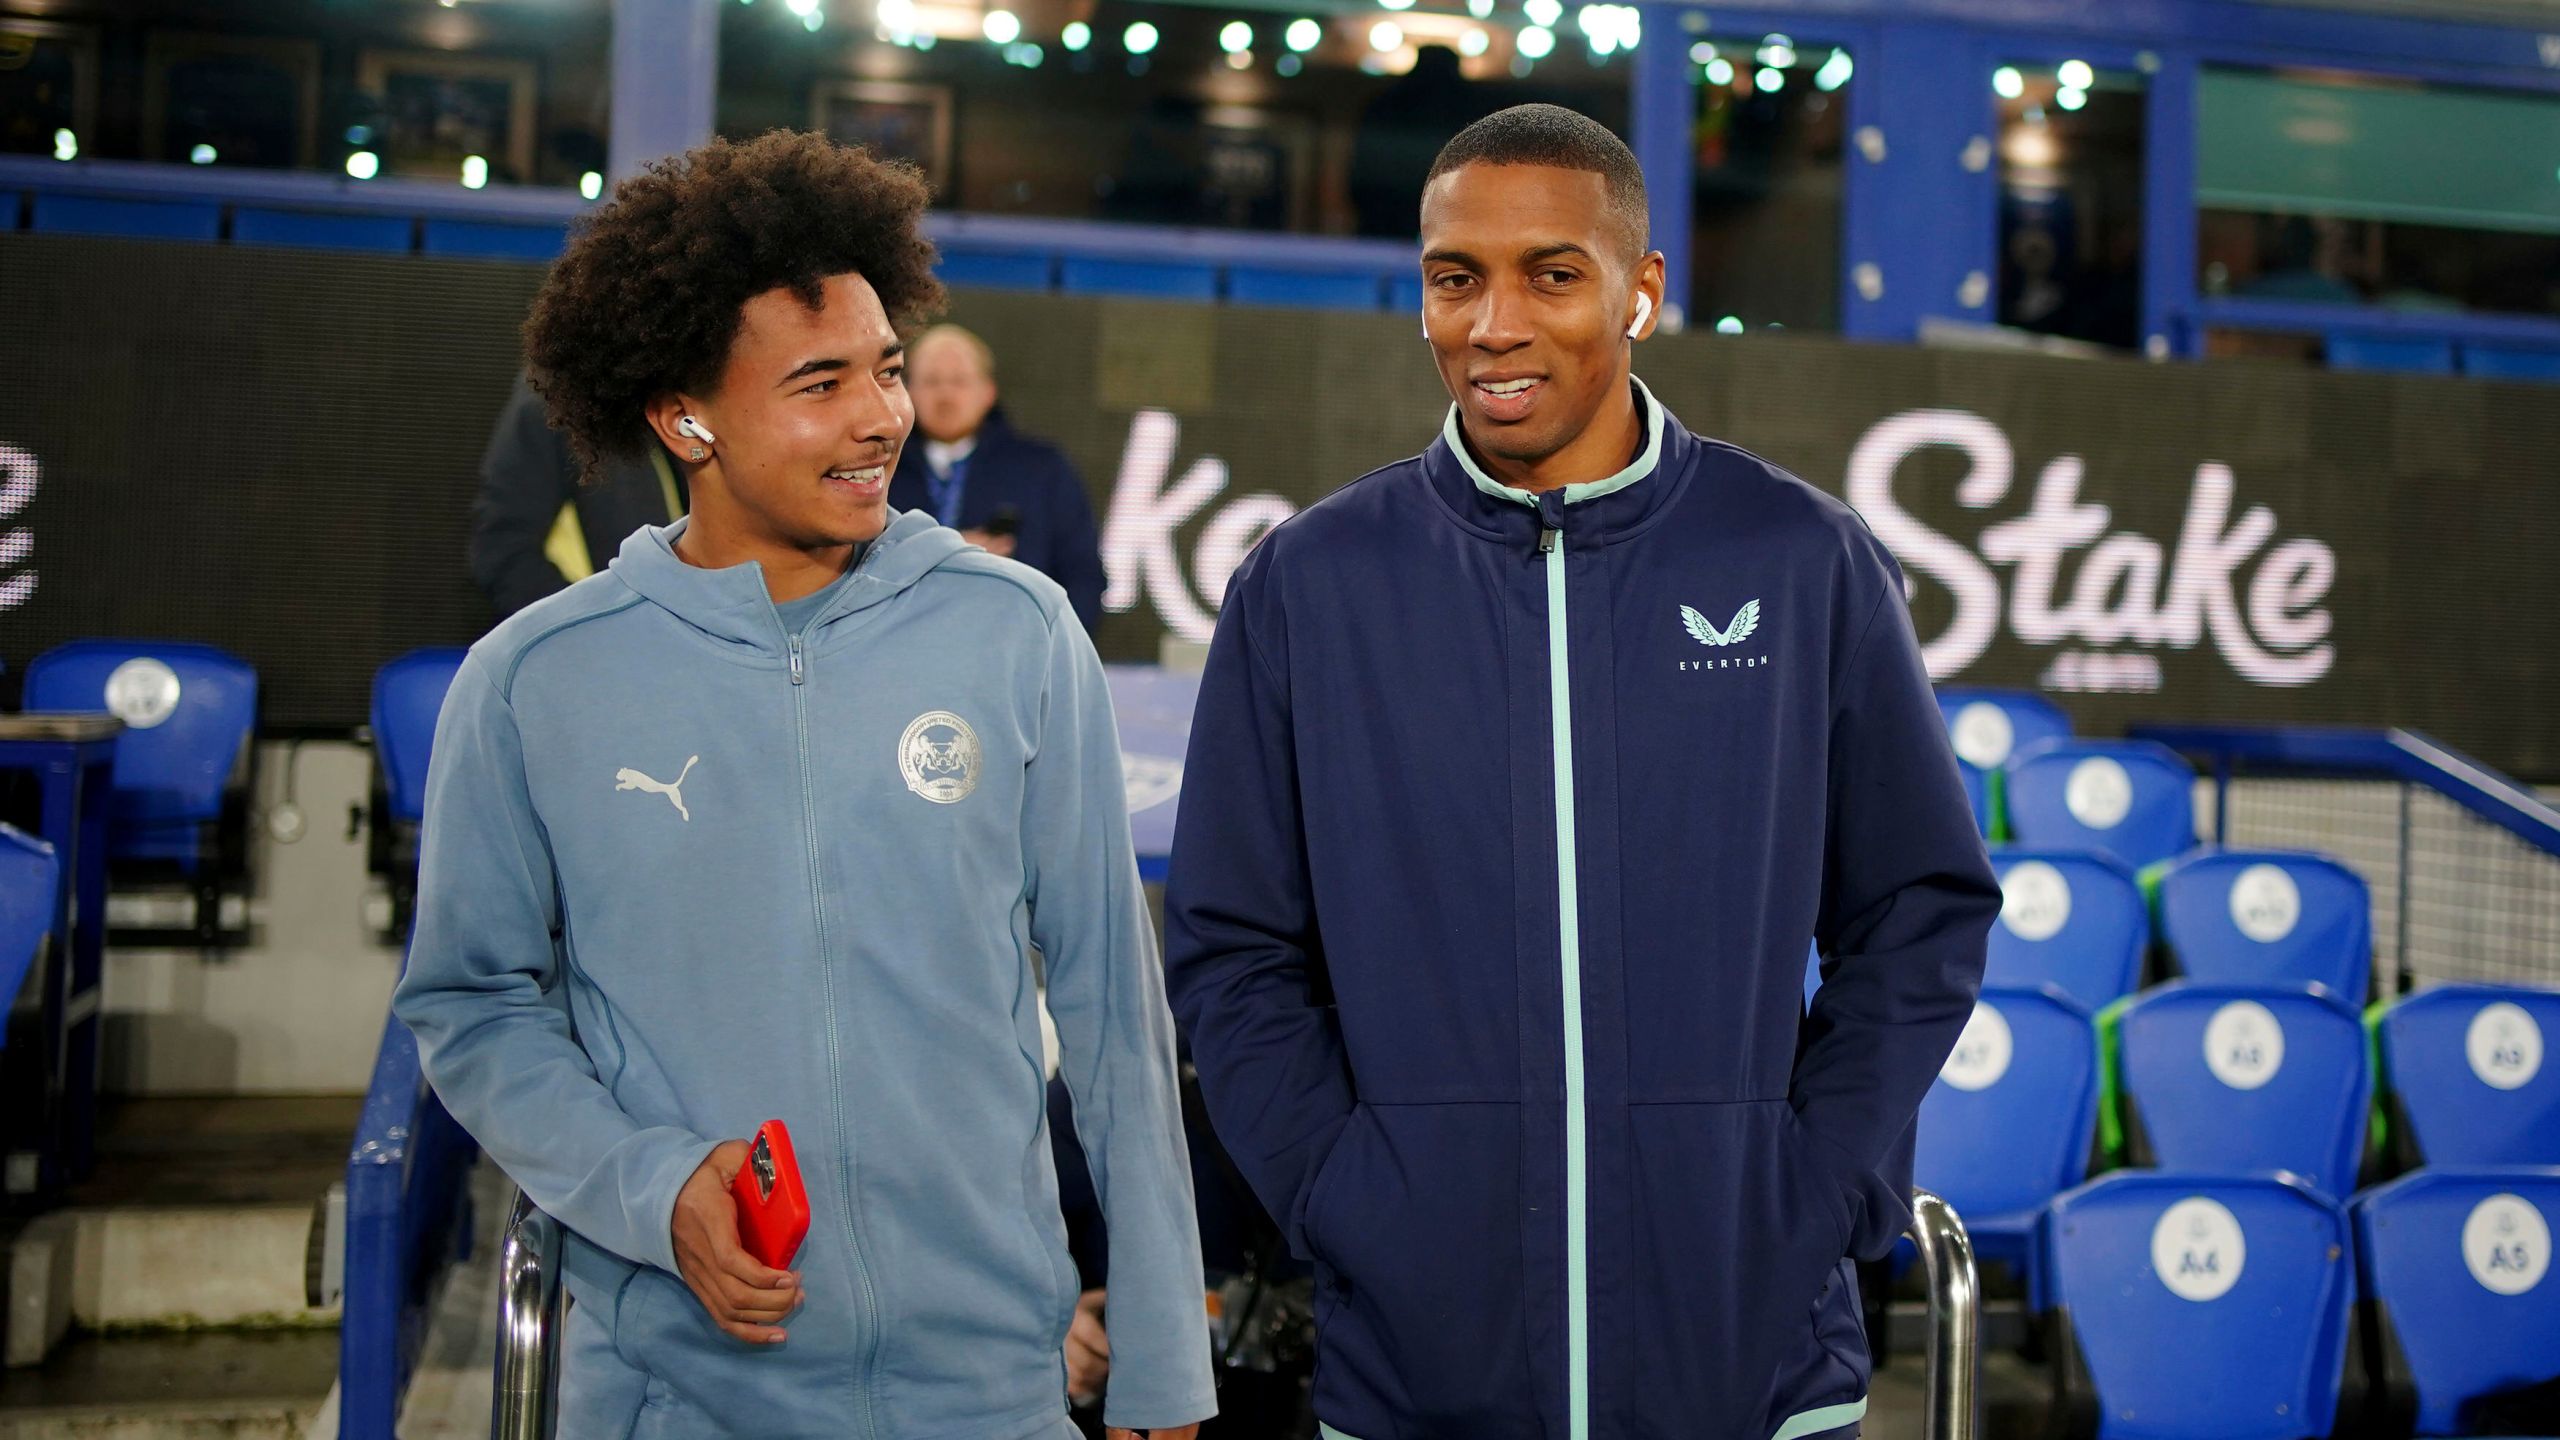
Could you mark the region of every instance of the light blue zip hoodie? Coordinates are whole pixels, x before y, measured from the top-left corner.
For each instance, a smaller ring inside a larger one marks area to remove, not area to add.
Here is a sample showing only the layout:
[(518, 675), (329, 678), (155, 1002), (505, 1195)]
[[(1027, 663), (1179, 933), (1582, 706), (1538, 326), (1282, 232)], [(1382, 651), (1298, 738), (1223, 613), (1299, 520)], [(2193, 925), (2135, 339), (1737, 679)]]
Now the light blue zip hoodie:
[[(1213, 1413), (1202, 1274), (1176, 1089), (1173, 1031), (1129, 833), (1114, 719), (1097, 656), (1059, 588), (1027, 567), (977, 551), (923, 514), (901, 513), (799, 638), (786, 637), (757, 565), (700, 570), (673, 553), (684, 524), (635, 533), (608, 570), (518, 614), (474, 647), (445, 701), (431, 764), (417, 929), (395, 1003), (445, 1104), (532, 1198), (572, 1230), (562, 1435), (1024, 1440), (1070, 1437), (1062, 1349), (1078, 1288), (1055, 1192), (1030, 948), (1041, 950), (1081, 1136), (1110, 1227), (1110, 1425), (1179, 1426)], [(789, 1124), (815, 1216), (797, 1268), (807, 1297), (778, 1347), (725, 1336), (676, 1274), (669, 1227), (675, 1195), (712, 1148), (774, 1116)]]

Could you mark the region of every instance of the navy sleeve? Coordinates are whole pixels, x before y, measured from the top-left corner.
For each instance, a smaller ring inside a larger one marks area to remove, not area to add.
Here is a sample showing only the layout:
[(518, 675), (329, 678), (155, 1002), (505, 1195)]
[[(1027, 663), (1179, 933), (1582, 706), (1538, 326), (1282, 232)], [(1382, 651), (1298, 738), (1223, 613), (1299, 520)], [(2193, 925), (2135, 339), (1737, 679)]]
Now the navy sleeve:
[(1212, 641), (1194, 719), (1166, 892), (1169, 985), (1216, 1133), (1296, 1254), (1305, 1257), (1302, 1218), (1306, 1186), (1349, 1118), (1356, 1096), (1335, 1012), (1316, 1000), (1322, 957), (1307, 868), (1285, 666), (1257, 637), (1258, 601), (1274, 546), (1267, 542), (1250, 554), (1231, 585)]
[(544, 551), (562, 509), (577, 498), (577, 467), (564, 436), (550, 427), (542, 400), (520, 376), (485, 448), (473, 509), (467, 561), (473, 577), (502, 619), (569, 584)]
[(1106, 579), (1096, 518), (1079, 472), (1065, 455), (1052, 451), (1054, 531), (1051, 577), (1067, 592), (1073, 610), (1090, 635), (1098, 625)]
[(1828, 822), (1822, 902), (1816, 929), (1825, 972), (1802, 1033), (1790, 1096), (1804, 1126), (1827, 1150), (1852, 1198), (1852, 1254), (1880, 1259), (1910, 1222), (1907, 1135), (1924, 1096), (1969, 1017), (1982, 975), (1987, 933), (2002, 900), (1971, 813), (1903, 596), (1900, 572), (1880, 547), (1862, 536), (1851, 558), (1850, 611), (1867, 617), (1837, 648), (1829, 745)]

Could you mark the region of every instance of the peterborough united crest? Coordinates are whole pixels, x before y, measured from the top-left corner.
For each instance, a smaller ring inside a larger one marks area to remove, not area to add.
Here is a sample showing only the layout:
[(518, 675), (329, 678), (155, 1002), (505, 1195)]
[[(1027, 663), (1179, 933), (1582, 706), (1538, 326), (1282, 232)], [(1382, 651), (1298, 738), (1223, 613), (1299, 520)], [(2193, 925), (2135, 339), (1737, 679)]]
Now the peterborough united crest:
[(979, 740), (972, 727), (960, 717), (947, 711), (932, 711), (918, 717), (906, 728), (899, 746), (899, 765), (909, 790), (937, 804), (957, 803), (973, 792), (980, 776), (981, 754)]

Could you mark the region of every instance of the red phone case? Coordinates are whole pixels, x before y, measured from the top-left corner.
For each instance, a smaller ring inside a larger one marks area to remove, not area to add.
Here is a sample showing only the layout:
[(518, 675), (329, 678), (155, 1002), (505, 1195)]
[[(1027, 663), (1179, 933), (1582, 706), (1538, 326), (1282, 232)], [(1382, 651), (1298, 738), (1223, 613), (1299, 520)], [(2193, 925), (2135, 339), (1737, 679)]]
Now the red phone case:
[(811, 1225), (811, 1210), (786, 1125), (776, 1118), (761, 1126), (751, 1142), (750, 1156), (731, 1183), (738, 1210), (741, 1247), (769, 1268), (786, 1269), (799, 1250)]

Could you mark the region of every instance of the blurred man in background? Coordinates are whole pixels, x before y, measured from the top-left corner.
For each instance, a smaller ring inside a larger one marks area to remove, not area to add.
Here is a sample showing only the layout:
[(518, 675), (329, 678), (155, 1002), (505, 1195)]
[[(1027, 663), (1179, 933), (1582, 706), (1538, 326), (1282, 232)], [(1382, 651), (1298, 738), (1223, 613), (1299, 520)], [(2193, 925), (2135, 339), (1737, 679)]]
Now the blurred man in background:
[(495, 425), (483, 457), (468, 554), (470, 572), (501, 620), (593, 573), (617, 553), (623, 541), (642, 527), (667, 524), (687, 513), (690, 500), (683, 477), (661, 451), (608, 460), (594, 484), (582, 486), (568, 437), (550, 424), (541, 398), (520, 375)]
[(1105, 578), (1096, 520), (1079, 474), (1057, 448), (1013, 430), (999, 409), (994, 352), (977, 335), (954, 324), (927, 329), (911, 346), (909, 387), (923, 444), (905, 447), (892, 482), (889, 504), (900, 511), (921, 510), (993, 553), (1026, 563), (1059, 583), (1089, 633), (1098, 621)]

